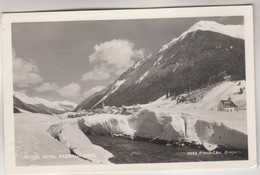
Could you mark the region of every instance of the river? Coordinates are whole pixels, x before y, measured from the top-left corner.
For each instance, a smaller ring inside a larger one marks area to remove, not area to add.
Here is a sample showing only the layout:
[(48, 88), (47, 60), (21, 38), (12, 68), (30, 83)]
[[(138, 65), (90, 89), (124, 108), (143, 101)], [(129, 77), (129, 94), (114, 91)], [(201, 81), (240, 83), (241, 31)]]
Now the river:
[(247, 160), (248, 156), (246, 151), (227, 149), (218, 149), (212, 152), (208, 152), (202, 149), (196, 148), (193, 146), (177, 146), (162, 144), (154, 143), (146, 141), (140, 140), (132, 140), (123, 138), (106, 136), (100, 135), (93, 135), (87, 134), (87, 136), (93, 143), (102, 147), (110, 152), (114, 155), (114, 158), (111, 158), (110, 161), (116, 164), (137, 163), (155, 163), (178, 162), (186, 162), (209, 161), (232, 160)]

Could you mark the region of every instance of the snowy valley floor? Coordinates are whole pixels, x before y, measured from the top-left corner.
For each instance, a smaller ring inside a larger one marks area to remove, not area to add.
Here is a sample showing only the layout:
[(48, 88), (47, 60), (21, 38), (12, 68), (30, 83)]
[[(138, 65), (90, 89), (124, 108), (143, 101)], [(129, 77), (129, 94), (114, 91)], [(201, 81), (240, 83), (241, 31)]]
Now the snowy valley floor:
[(15, 114), (15, 144), (16, 162), (17, 166), (42, 165), (63, 165), (84, 164), (89, 163), (84, 160), (75, 156), (71, 156), (69, 149), (67, 149), (65, 145), (59, 142), (52, 137), (47, 131), (49, 127), (53, 124), (59, 123), (61, 120), (57, 117), (52, 116), (48, 115), (31, 113), (28, 112), (26, 113)]
[[(143, 109), (151, 109), (149, 110), (144, 110), (134, 115), (98, 114), (76, 118), (68, 119), (70, 118), (63, 119), (53, 116), (26, 112), (15, 115), (15, 138), (17, 166), (40, 165), (74, 165), (97, 163), (138, 163), (173, 162), (202, 161), (233, 160), (245, 160), (247, 157), (246, 110), (232, 113), (217, 112), (202, 110), (186, 110), (182, 108), (172, 110), (173, 108), (158, 106), (151, 104), (142, 106)], [(153, 139), (164, 140), (163, 144), (151, 143)], [(199, 146), (188, 145), (188, 143), (192, 143)], [(173, 145), (177, 141), (181, 145)], [(136, 140), (128, 139), (130, 138), (139, 138)], [(118, 138), (117, 136), (128, 138)], [(208, 152), (205, 148), (209, 149)]]

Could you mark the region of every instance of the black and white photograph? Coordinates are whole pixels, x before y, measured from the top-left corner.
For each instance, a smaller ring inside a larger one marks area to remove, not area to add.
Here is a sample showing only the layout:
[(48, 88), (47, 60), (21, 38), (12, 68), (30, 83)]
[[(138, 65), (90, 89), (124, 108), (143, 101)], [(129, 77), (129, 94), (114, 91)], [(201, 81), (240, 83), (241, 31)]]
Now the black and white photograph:
[[(11, 17), (6, 29), (9, 33), (9, 47), (5, 50), (11, 56), (5, 59), (9, 64), (5, 64), (10, 74), (9, 82), (4, 85), (5, 99), (10, 102), (5, 109), (9, 115), (5, 115), (5, 128), (11, 134), (5, 133), (6, 143), (14, 146), (6, 148), (13, 151), (14, 167), (38, 167), (80, 165), (153, 165), (167, 164), (174, 167), (177, 163), (198, 163), (236, 162), (241, 163), (249, 161), (255, 150), (254, 130), (254, 103), (253, 92), (254, 76), (252, 70), (251, 38), (248, 37), (251, 27), (250, 18), (247, 14), (248, 7), (237, 7), (239, 13), (228, 13), (229, 9), (210, 9), (205, 8), (194, 8), (184, 15), (177, 15), (175, 9), (145, 10), (146, 17), (136, 17), (142, 10), (115, 11), (111, 13), (106, 11), (86, 12), (86, 18), (80, 14), (65, 19), (66, 11), (62, 20), (51, 20), (51, 13), (42, 17), (26, 14), (24, 18), (15, 18), (16, 14)], [(202, 16), (193, 13), (201, 10)], [(203, 14), (204, 9), (208, 12)]]

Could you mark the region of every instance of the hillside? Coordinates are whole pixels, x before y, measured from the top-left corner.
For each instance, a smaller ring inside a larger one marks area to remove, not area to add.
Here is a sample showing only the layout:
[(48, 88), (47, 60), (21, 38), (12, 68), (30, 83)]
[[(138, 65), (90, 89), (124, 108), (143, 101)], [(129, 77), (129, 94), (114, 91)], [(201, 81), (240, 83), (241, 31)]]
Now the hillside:
[(226, 100), (230, 98), (238, 108), (238, 110), (246, 110), (246, 83), (243, 79), (243, 81), (225, 81), (209, 86), (182, 94), (179, 95), (174, 98), (172, 97), (167, 98), (166, 95), (163, 96), (151, 103), (142, 105), (142, 107), (150, 109), (164, 108), (162, 112), (166, 109), (172, 110), (173, 108), (176, 110), (195, 110), (218, 111), (217, 107), (221, 100)]
[(245, 80), (245, 56), (243, 36), (239, 34), (242, 30), (240, 25), (225, 26), (214, 22), (199, 22), (186, 31), (179, 37), (174, 39), (169, 43), (161, 47), (157, 52), (153, 53), (146, 58), (137, 62), (120, 76), (114, 83), (110, 85), (104, 90), (94, 95), (77, 106), (74, 111), (82, 109), (95, 108), (101, 107), (103, 101), (106, 105), (113, 106), (117, 106), (150, 103), (148, 102), (154, 101), (167, 93), (173, 96), (177, 96), (188, 91), (199, 89), (211, 85), (224, 80), (227, 75), (233, 80)]

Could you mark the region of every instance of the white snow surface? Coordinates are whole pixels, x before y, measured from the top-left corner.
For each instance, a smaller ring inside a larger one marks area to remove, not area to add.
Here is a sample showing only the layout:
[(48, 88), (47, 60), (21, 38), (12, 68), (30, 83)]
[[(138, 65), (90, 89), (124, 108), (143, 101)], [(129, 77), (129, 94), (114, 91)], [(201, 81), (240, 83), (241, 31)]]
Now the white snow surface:
[(181, 35), (180, 38), (182, 39), (189, 33), (199, 30), (206, 31), (210, 31), (219, 33), (230, 36), (235, 38), (244, 39), (244, 26), (242, 25), (225, 25), (212, 21), (200, 21), (194, 25)]
[[(140, 105), (141, 109), (147, 109), (142, 111), (137, 115), (128, 116), (109, 114), (97, 114), (92, 116), (88, 116), (81, 120), (82, 128), (84, 128), (91, 132), (98, 134), (121, 134), (134, 137), (135, 136), (146, 138), (158, 138), (170, 141), (180, 141), (184, 140), (201, 144), (207, 149), (210, 150), (215, 149), (219, 145), (230, 147), (245, 149), (247, 148), (247, 122), (246, 99), (246, 82), (242, 80), (240, 81), (227, 81), (221, 82), (215, 85), (200, 89), (189, 93), (194, 94), (201, 95), (202, 99), (195, 103), (183, 103), (177, 104), (176, 100), (172, 100), (171, 98), (166, 99), (164, 96), (153, 102), (146, 104)], [(227, 100), (230, 96), (232, 100), (238, 107), (240, 111), (230, 112), (226, 112), (218, 111), (217, 108), (220, 100)], [(187, 93), (180, 95), (188, 97), (191, 94)], [(243, 93), (239, 94), (241, 88), (243, 89)]]
[(149, 70), (147, 71), (141, 76), (140, 76), (136, 82), (137, 84), (142, 82), (145, 77), (149, 74)]
[[(246, 83), (245, 79), (240, 81), (227, 81), (221, 82), (217, 84), (213, 87), (208, 87), (210, 88), (196, 90), (195, 94), (198, 96), (203, 96), (201, 100), (195, 103), (183, 103), (177, 104), (176, 100), (169, 98), (168, 99), (164, 96), (155, 101), (148, 104), (141, 105), (141, 108), (152, 110), (159, 113), (163, 112), (172, 113), (173, 111), (192, 115), (204, 120), (211, 122), (215, 122), (224, 123), (228, 127), (234, 129), (243, 133), (247, 134), (247, 120), (246, 113), (247, 115), (246, 106)], [(229, 113), (216, 110), (220, 100), (226, 100), (231, 96), (231, 100), (237, 105), (239, 110), (236, 112), (229, 112)], [(238, 94), (240, 88), (244, 89), (242, 94)], [(187, 96), (190, 94), (183, 94), (179, 96)]]
[(160, 65), (160, 62), (163, 56), (162, 54), (157, 60), (157, 61), (154, 62), (153, 66)]
[[(242, 81), (235, 81), (233, 82), (229, 81), (225, 81), (217, 85), (208, 91), (204, 93), (202, 100), (197, 103), (184, 104), (180, 104), (177, 108), (188, 109), (194, 109), (194, 108), (202, 110), (208, 110), (217, 111), (217, 107), (220, 101), (222, 100), (226, 100), (230, 97), (233, 102), (237, 105), (239, 110), (245, 110), (246, 108), (246, 83), (243, 79)], [(242, 94), (237, 94), (240, 90), (240, 88), (244, 89)]]
[(125, 116), (113, 114), (95, 114), (97, 115), (88, 116), (84, 118), (80, 119), (78, 123), (80, 128), (83, 128), (87, 130), (91, 133), (98, 134), (112, 134), (110, 135), (117, 134), (122, 134), (130, 136), (133, 136), (135, 131), (133, 126), (135, 125), (134, 120), (135, 122), (136, 117), (132, 116)]
[(205, 149), (211, 149), (219, 145), (236, 148), (245, 149), (247, 148), (247, 135), (244, 133), (229, 127), (222, 123), (203, 119), (198, 116), (192, 115), (185, 113), (172, 111), (168, 113), (162, 112), (155, 112), (151, 110), (143, 109), (136, 117), (135, 115), (129, 116), (109, 114), (99, 114), (85, 117), (79, 120), (78, 124), (81, 129), (88, 132), (95, 134), (111, 134), (145, 138), (154, 139), (154, 138), (161, 139), (169, 141), (184, 141), (194, 142), (198, 144), (205, 145)]
[(76, 156), (72, 156), (69, 150), (66, 146), (55, 139), (47, 132), (48, 128), (52, 125), (62, 121), (57, 117), (49, 115), (41, 114), (27, 112), (25, 113), (18, 113), (14, 114), (15, 143), (16, 161), (17, 166), (32, 166), (38, 165), (36, 166), (51, 165), (51, 166), (58, 165), (79, 165), (90, 164), (91, 162), (82, 159)]
[(78, 127), (73, 123), (71, 123), (61, 122), (61, 123), (53, 125), (48, 129), (48, 132), (55, 138), (59, 138), (59, 141), (64, 144), (67, 148), (74, 153), (79, 157), (91, 162), (92, 163), (97, 163), (101, 164), (106, 163), (112, 163), (108, 161), (110, 157), (111, 159), (113, 156), (112, 154), (101, 147), (97, 145), (94, 145)]
[[(170, 141), (181, 141), (185, 140), (191, 142), (195, 142), (202, 145), (209, 150), (215, 149), (219, 145), (230, 147), (245, 149), (247, 148), (247, 122), (246, 99), (246, 82), (242, 80), (240, 81), (227, 81), (221, 82), (215, 85), (200, 89), (181, 95), (187, 97), (191, 94), (202, 96), (198, 102), (192, 103), (181, 103), (177, 104), (176, 100), (169, 98), (167, 100), (164, 96), (153, 102), (147, 104), (139, 105), (142, 110), (139, 114), (130, 116), (110, 114), (96, 114), (92, 116), (87, 116), (80, 120), (79, 125), (83, 128), (92, 133), (99, 134), (118, 134), (127, 135), (132, 137), (136, 136), (144, 138), (157, 138)], [(232, 101), (238, 106), (239, 110), (234, 112), (226, 112), (218, 111), (217, 108), (220, 100), (226, 100), (231, 97)], [(243, 93), (239, 94), (241, 88), (243, 89)]]
[(117, 90), (118, 90), (121, 85), (127, 80), (124, 79), (120, 80), (116, 81), (116, 82), (113, 87), (111, 93), (110, 91), (109, 95), (113, 93)]
[(99, 104), (103, 101), (110, 95), (119, 89), (122, 84), (127, 80), (125, 79), (121, 79), (123, 80), (117, 80), (109, 92), (100, 100), (93, 106), (93, 108)]
[(151, 58), (152, 54), (153, 53), (150, 54), (146, 57), (136, 62), (132, 67), (134, 69), (135, 69), (144, 63), (144, 61)]
[[(177, 104), (176, 100), (172, 100), (171, 98), (166, 99), (165, 96), (160, 97), (160, 98), (155, 101), (150, 103), (149, 106), (152, 107), (160, 105), (167, 106), (168, 108), (183, 109), (187, 110), (188, 109), (189, 109), (211, 110), (216, 111), (220, 100), (226, 100), (230, 97), (233, 102), (237, 105), (239, 109), (244, 110), (246, 109), (246, 83), (245, 79), (240, 81), (224, 81), (217, 84), (213, 87), (205, 90), (201, 89), (196, 91), (197, 96), (202, 96), (202, 99), (196, 103), (185, 103)], [(241, 88), (243, 89), (243, 94), (237, 94), (239, 93)], [(190, 94), (182, 94), (178, 96), (187, 96)], [(143, 105), (144, 107), (148, 105)], [(191, 94), (193, 93), (192, 91)]]
[(161, 52), (167, 49), (179, 39), (180, 38), (174, 38), (173, 40), (168, 43), (164, 45), (163, 45), (159, 51), (160, 52)]
[(180, 65), (180, 63), (177, 63), (174, 69), (173, 70), (174, 73), (176, 70)]
[(138, 67), (142, 64), (143, 60), (140, 60), (136, 62), (133, 66), (134, 69)]
[[(23, 93), (14, 92), (14, 96), (16, 97), (22, 101), (27, 104), (33, 104), (31, 105), (41, 104), (47, 107), (60, 110), (62, 111), (75, 109), (74, 108), (78, 105), (76, 103), (69, 101), (50, 101), (42, 98), (36, 97), (32, 98)], [(69, 107), (70, 106), (72, 107)]]
[[(237, 97), (245, 97), (241, 99), (243, 99), (245, 99), (246, 91), (246, 84), (245, 80), (241, 80), (243, 81), (236, 81), (232, 82), (230, 81), (226, 81), (220, 84), (215, 87), (210, 91), (203, 97), (202, 102), (206, 103), (215, 102), (213, 101), (227, 100), (228, 97), (231, 97), (233, 101), (239, 103), (237, 99), (240, 99), (240, 98)], [(237, 95), (237, 94), (240, 90), (240, 88), (245, 89), (243, 93), (243, 95)], [(241, 101), (240, 103), (242, 103)]]
[(212, 21), (199, 21), (199, 22), (195, 24), (177, 38), (175, 38), (170, 42), (162, 46), (159, 52), (161, 52), (165, 50), (171, 46), (173, 44), (180, 39), (182, 39), (189, 33), (194, 32), (198, 30), (206, 31), (210, 31), (223, 34), (226, 35), (236, 38), (240, 39), (244, 39), (244, 26), (242, 25), (225, 25)]

